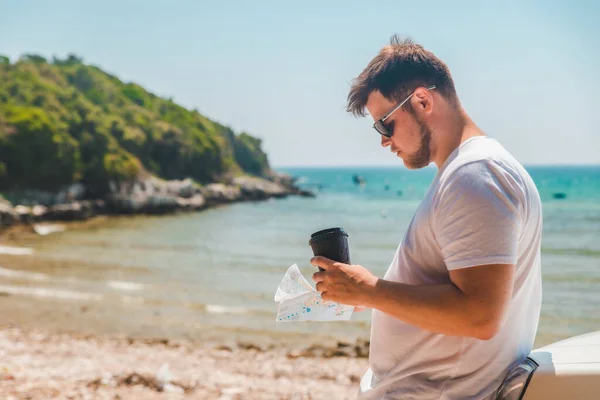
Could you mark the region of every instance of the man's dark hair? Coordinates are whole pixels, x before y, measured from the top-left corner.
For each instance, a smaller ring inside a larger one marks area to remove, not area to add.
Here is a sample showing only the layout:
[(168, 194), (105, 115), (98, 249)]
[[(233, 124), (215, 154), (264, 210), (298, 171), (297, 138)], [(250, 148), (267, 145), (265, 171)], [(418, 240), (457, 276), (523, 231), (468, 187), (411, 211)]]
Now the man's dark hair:
[[(390, 39), (390, 44), (384, 47), (353, 82), (348, 98), (347, 111), (352, 113), (356, 116), (366, 116), (365, 109), (369, 94), (378, 89), (387, 100), (398, 102), (408, 95), (415, 89), (420, 86), (436, 85), (436, 90), (453, 105), (458, 104), (456, 92), (450, 72), (446, 64), (430, 52), (426, 50), (420, 45), (408, 38), (403, 39), (396, 35)], [(407, 110), (412, 111), (412, 107), (407, 103)]]

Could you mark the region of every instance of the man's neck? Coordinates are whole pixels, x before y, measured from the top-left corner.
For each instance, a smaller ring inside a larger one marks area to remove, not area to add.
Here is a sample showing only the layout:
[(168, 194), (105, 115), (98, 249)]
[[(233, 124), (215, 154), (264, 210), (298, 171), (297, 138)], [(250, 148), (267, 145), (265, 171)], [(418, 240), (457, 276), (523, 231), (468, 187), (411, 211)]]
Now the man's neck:
[(485, 134), (471, 119), (462, 108), (457, 117), (447, 125), (448, 129), (445, 133), (438, 135), (437, 140), (436, 153), (433, 161), (439, 169), (445, 162), (452, 152), (462, 144), (465, 141), (473, 137), (480, 136), (485, 136)]

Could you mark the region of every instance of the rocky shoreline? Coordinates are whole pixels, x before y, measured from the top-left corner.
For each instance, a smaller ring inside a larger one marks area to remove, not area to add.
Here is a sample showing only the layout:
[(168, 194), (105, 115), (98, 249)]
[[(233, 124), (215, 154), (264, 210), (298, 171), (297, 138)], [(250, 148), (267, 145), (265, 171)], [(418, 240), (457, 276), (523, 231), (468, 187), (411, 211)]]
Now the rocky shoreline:
[(294, 178), (284, 174), (275, 174), (268, 179), (248, 176), (235, 177), (226, 183), (214, 183), (203, 186), (197, 184), (190, 179), (167, 181), (152, 176), (132, 182), (110, 185), (110, 193), (101, 199), (86, 199), (86, 188), (80, 184), (75, 184), (56, 194), (33, 191), (24, 191), (19, 194), (16, 206), (0, 195), (0, 229), (17, 224), (29, 225), (45, 221), (83, 221), (99, 215), (148, 214), (152, 215), (173, 213), (180, 211), (198, 211), (224, 204), (246, 201), (260, 201), (272, 198), (284, 198), (291, 195), (307, 197), (315, 197), (314, 193), (300, 189), (294, 183)]

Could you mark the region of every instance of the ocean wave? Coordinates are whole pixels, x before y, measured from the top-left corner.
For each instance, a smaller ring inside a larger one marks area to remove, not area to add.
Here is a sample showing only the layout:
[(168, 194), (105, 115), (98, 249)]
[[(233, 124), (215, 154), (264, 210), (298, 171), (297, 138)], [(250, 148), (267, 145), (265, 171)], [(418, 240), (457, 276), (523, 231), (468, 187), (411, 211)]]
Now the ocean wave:
[(22, 295), (38, 297), (74, 300), (92, 300), (99, 301), (103, 299), (103, 295), (92, 293), (62, 290), (40, 287), (21, 287), (0, 285), (0, 292), (16, 295)]
[(563, 248), (542, 248), (542, 253), (557, 255), (572, 255), (590, 257), (600, 257), (600, 250), (591, 249)]
[(94, 248), (104, 248), (117, 250), (121, 249), (126, 250), (161, 251), (192, 252), (200, 251), (207, 248), (201, 244), (188, 245), (182, 244), (138, 243), (124, 243), (105, 240), (91, 240), (83, 238), (78, 239), (74, 239), (71, 241), (71, 245), (81, 248), (87, 247)]
[(33, 228), (36, 233), (40, 235), (47, 235), (53, 233), (66, 231), (66, 227), (63, 225), (59, 224), (35, 224), (34, 223)]
[(251, 312), (251, 310), (241, 307), (222, 306), (222, 305), (207, 304), (204, 308), (208, 313), (215, 314), (246, 314)]
[(108, 281), (107, 284), (108, 287), (119, 290), (138, 291), (143, 289), (144, 285), (139, 283), (122, 281)]
[(590, 276), (586, 275), (570, 274), (551, 274), (547, 273), (543, 275), (543, 280), (547, 282), (559, 282), (576, 283), (580, 283), (586, 285), (600, 284), (600, 277)]
[(142, 297), (138, 297), (124, 296), (122, 299), (123, 303), (134, 304), (143, 304), (145, 303), (145, 299)]
[(33, 250), (32, 248), (18, 247), (8, 246), (4, 246), (0, 245), (0, 254), (15, 255), (32, 255), (34, 251)]
[(17, 278), (22, 278), (31, 280), (40, 281), (46, 280), (50, 277), (48, 275), (40, 273), (16, 270), (8, 269), (0, 266), (0, 277)]
[(255, 308), (236, 306), (227, 306), (215, 304), (197, 304), (193, 305), (187, 304), (188, 308), (200, 309), (210, 314), (217, 315), (239, 315), (250, 316), (253, 318), (263, 318), (265, 317), (275, 319), (276, 311), (276, 307), (272, 310), (260, 308)]

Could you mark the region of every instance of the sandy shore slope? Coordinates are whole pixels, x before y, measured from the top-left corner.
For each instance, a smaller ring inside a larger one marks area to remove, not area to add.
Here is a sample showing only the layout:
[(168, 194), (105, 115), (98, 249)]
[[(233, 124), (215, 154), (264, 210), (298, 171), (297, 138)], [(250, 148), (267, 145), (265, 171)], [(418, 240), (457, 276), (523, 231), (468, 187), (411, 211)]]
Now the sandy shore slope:
[(295, 351), (271, 348), (262, 349), (250, 344), (223, 345), (207, 344), (202, 346), (172, 342), (165, 339), (134, 339), (52, 332), (5, 326), (0, 332), (0, 399), (261, 399), (351, 399), (356, 397), (359, 378), (367, 367), (367, 359), (363, 357), (321, 357), (318, 351)]

